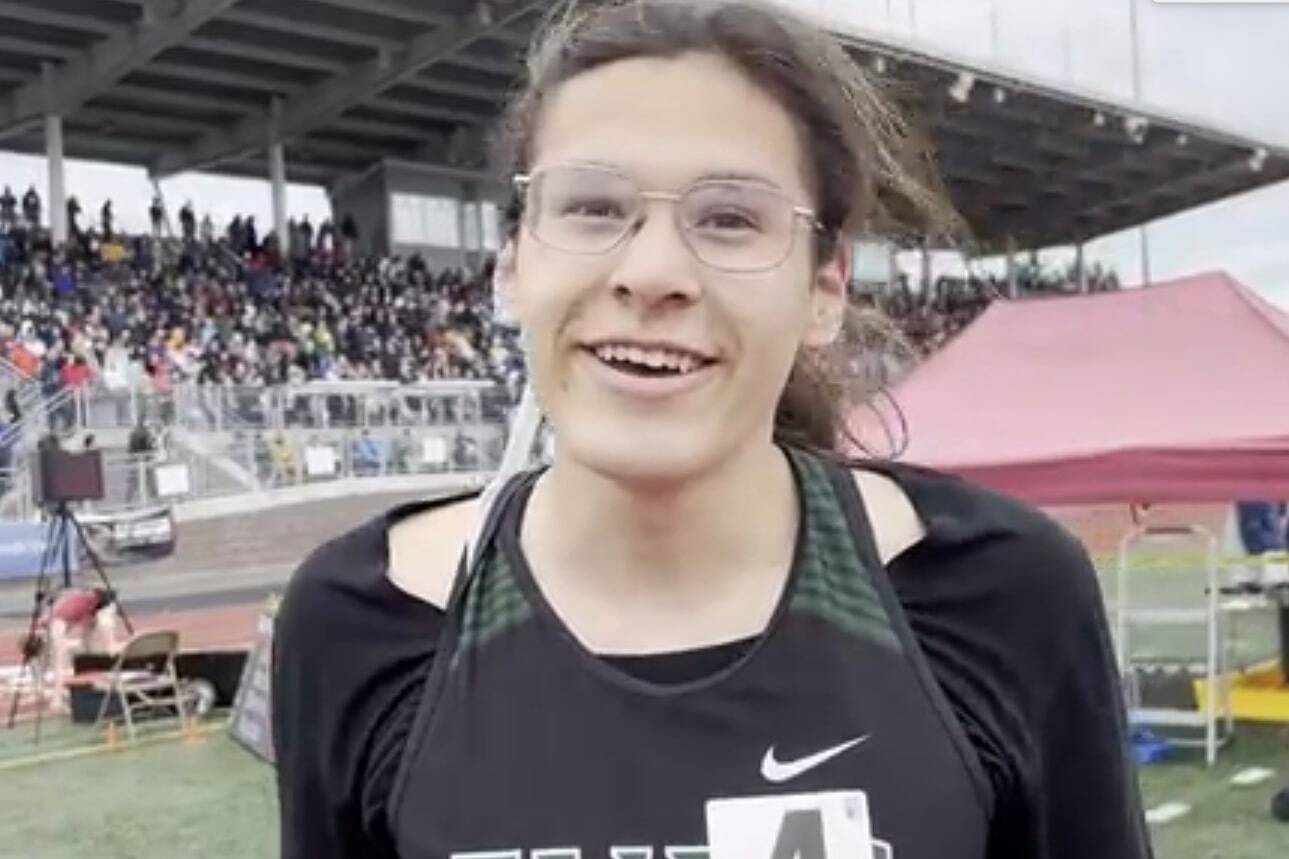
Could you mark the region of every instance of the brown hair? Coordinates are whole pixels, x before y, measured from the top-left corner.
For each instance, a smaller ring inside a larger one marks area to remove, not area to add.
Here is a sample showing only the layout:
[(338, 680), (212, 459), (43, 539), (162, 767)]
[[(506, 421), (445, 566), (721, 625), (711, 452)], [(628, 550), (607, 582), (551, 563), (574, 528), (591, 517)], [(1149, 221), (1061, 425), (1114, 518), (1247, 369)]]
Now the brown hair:
[[(888, 96), (831, 35), (795, 15), (760, 0), (608, 0), (586, 3), (566, 0), (549, 19), (528, 53), (527, 82), (506, 111), (498, 161), (509, 172), (524, 172), (531, 164), (533, 144), (544, 104), (563, 83), (581, 73), (621, 60), (639, 57), (672, 57), (691, 52), (715, 53), (727, 59), (780, 102), (797, 121), (822, 230), (816, 232), (816, 262), (828, 260), (846, 237), (864, 234), (942, 235), (959, 231), (959, 222), (940, 189), (927, 147), (915, 136)], [(799, 355), (776, 410), (775, 437), (781, 441), (828, 451), (836, 450), (852, 405), (872, 392), (858, 390), (851, 367), (857, 343), (874, 335), (899, 338), (876, 314), (851, 312), (834, 348)], [(517, 227), (522, 201), (517, 199), (509, 212), (512, 232)]]

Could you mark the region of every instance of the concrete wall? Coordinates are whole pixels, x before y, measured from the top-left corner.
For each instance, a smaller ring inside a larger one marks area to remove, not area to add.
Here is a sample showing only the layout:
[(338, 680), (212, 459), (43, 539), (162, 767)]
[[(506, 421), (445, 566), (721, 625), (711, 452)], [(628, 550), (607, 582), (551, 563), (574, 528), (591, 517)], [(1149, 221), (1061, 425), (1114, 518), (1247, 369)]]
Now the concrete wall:
[(382, 254), (388, 252), (388, 198), (383, 170), (377, 165), (367, 172), (355, 183), (338, 191), (332, 198), (333, 220), (338, 231), (346, 214), (352, 214), (358, 227), (359, 237), (356, 251), (362, 254)]
[[(393, 194), (406, 194), (450, 198), (466, 203), (492, 202), (501, 210), (509, 201), (509, 187), (489, 174), (477, 171), (435, 166), (422, 163), (389, 159), (377, 165), (352, 185), (338, 191), (332, 200), (338, 224), (349, 211), (360, 225), (360, 251), (408, 256), (419, 252), (435, 267), (455, 267), (478, 268), (490, 251), (483, 249), (472, 251), (465, 248), (394, 242), (391, 209)], [(463, 204), (458, 210), (457, 232), (463, 242), (478, 231), (475, 225), (466, 223), (471, 213)], [(481, 232), (477, 241), (482, 244)]]

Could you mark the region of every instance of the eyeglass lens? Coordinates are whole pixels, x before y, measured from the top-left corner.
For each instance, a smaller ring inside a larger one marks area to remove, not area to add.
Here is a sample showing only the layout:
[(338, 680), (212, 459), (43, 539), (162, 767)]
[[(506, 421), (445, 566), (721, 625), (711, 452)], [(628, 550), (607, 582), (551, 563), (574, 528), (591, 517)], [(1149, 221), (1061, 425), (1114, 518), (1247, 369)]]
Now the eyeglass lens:
[[(787, 198), (754, 182), (739, 180), (709, 180), (688, 187), (675, 202), (677, 223), (689, 248), (703, 262), (715, 268), (734, 271), (765, 269), (781, 263), (791, 250), (795, 220), (794, 204)], [(631, 178), (610, 170), (560, 166), (541, 170), (530, 181), (527, 205), (528, 226), (539, 241), (570, 253), (599, 254), (613, 250), (641, 221), (648, 197)]]

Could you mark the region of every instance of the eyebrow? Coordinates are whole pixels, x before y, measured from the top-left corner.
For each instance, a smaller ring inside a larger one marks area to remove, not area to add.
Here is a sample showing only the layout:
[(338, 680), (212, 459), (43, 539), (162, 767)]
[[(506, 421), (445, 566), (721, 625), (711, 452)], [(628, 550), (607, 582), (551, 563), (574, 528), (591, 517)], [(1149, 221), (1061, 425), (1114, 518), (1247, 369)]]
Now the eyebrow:
[[(781, 193), (785, 191), (779, 183), (762, 174), (745, 170), (712, 169), (703, 172), (686, 184), (693, 184), (706, 181), (746, 181), (761, 185)], [(565, 163), (570, 166), (598, 168), (628, 176), (631, 174), (620, 164), (596, 159), (579, 159)]]

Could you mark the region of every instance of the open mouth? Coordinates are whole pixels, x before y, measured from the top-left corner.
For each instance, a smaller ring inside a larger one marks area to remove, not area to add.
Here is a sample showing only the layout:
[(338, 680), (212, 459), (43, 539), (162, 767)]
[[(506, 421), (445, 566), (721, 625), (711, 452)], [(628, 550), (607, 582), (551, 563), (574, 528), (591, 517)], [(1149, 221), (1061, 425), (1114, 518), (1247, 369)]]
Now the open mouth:
[(586, 351), (607, 366), (620, 372), (638, 377), (651, 378), (683, 377), (694, 373), (717, 362), (712, 359), (691, 352), (668, 348), (645, 347), (629, 344), (610, 344), (583, 347)]

